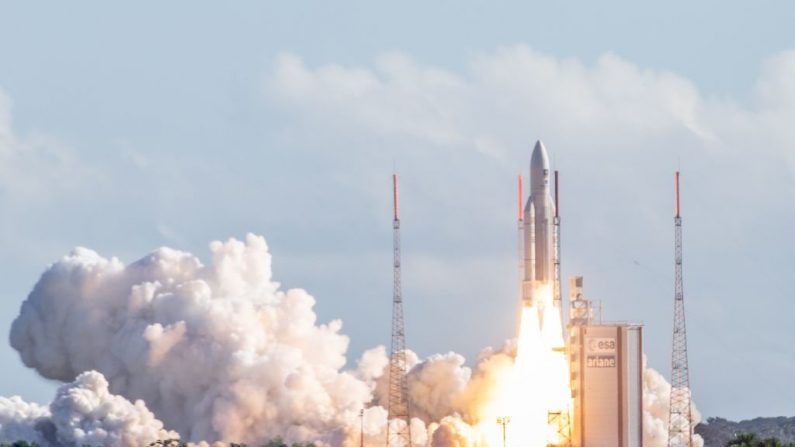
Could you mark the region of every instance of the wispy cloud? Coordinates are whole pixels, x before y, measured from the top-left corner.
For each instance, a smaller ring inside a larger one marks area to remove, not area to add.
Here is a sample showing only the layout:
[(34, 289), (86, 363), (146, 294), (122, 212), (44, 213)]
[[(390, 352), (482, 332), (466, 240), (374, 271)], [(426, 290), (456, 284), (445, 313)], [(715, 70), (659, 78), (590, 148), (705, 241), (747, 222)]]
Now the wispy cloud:
[(98, 178), (99, 174), (84, 163), (64, 144), (53, 136), (40, 132), (33, 132), (26, 135), (20, 135), (15, 131), (12, 120), (12, 104), (10, 98), (0, 89), (0, 200), (19, 202), (46, 201), (67, 192), (73, 192), (78, 188)]

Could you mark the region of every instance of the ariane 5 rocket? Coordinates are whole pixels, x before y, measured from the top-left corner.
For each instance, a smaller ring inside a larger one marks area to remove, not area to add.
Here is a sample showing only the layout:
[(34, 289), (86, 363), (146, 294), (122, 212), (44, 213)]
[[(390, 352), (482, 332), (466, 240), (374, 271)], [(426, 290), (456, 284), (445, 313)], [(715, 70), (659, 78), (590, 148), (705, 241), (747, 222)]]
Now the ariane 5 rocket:
[(553, 304), (560, 308), (560, 297), (558, 279), (558, 242), (556, 225), (558, 221), (557, 206), (557, 184), (554, 201), (551, 193), (549, 160), (546, 149), (541, 141), (537, 141), (532, 152), (530, 163), (530, 194), (523, 211), (522, 220), (523, 258), (522, 305), (528, 307), (543, 305), (539, 293), (547, 293), (553, 295)]

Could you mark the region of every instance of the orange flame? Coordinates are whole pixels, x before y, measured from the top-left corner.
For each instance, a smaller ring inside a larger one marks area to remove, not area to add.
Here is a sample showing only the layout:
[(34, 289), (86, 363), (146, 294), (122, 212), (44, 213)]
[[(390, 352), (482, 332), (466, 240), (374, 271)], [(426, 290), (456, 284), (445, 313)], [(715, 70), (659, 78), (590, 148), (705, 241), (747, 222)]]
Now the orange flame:
[(521, 323), (514, 362), (505, 374), (504, 380), (500, 380), (491, 400), (485, 404), (481, 412), (481, 421), (477, 427), (486, 445), (493, 447), (503, 447), (503, 427), (497, 424), (497, 418), (510, 418), (505, 442), (507, 447), (544, 447), (563, 444), (568, 440), (568, 433), (560, 428), (569, 424), (572, 404), (568, 365), (565, 352), (560, 309), (552, 304), (552, 287), (540, 286), (534, 295), (541, 298), (536, 306), (522, 308)]

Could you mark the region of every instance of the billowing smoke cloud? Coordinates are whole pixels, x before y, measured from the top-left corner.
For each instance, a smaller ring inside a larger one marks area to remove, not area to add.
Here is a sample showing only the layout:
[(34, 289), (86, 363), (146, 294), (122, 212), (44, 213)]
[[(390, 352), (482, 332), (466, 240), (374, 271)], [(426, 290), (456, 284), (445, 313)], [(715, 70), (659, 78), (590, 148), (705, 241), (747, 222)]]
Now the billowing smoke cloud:
[(0, 397), (0, 442), (12, 442), (18, 440), (23, 440), (43, 444), (45, 441), (42, 431), (35, 428), (38, 423), (43, 421), (45, 425), (50, 415), (49, 409), (34, 403), (29, 403), (24, 401), (16, 395), (10, 398)]
[[(420, 362), (414, 352), (407, 352), (407, 362), (410, 369), (408, 374), (409, 398), (412, 405), (412, 415), (426, 423), (437, 422), (446, 416), (463, 411), (463, 398), (469, 384), (471, 375), (471, 369), (465, 366), (465, 359), (461, 355), (451, 352), (443, 355), (435, 354)], [(383, 366), (375, 377), (375, 403), (387, 408), (389, 387), (387, 371), (388, 367), (388, 358), (383, 348), (378, 348), (365, 352), (364, 356), (379, 356), (375, 363)]]
[(11, 331), (11, 345), (20, 352), (23, 362), (48, 378), (69, 382), (83, 371), (96, 370), (107, 376), (112, 391), (131, 399), (142, 399), (169, 426), (189, 441), (218, 440), (253, 442), (283, 436), (289, 441), (335, 440), (344, 434), (340, 429), (354, 424), (362, 407), (372, 398), (369, 387), (351, 373), (342, 371), (349, 339), (339, 333), (341, 321), (317, 325), (313, 298), (301, 289), (281, 291), (271, 276), (271, 258), (263, 238), (248, 234), (245, 241), (212, 242), (212, 263), (206, 267), (192, 254), (163, 248), (127, 266), (116, 258), (108, 259), (81, 247), (48, 268), (23, 305)]
[(11, 442), (25, 440), (43, 446), (84, 445), (113, 447), (117, 446), (130, 447), (143, 446), (159, 439), (177, 439), (178, 434), (164, 430), (163, 425), (147, 408), (143, 401), (130, 402), (124, 398), (110, 393), (106, 379), (99, 372), (89, 371), (79, 375), (74, 382), (61, 386), (54, 401), (47, 407), (27, 403), (16, 397), (0, 399), (0, 442)]
[[(646, 366), (646, 360), (644, 357), (644, 374), (643, 379), (644, 401), (644, 441), (645, 447), (668, 447), (668, 428), (671, 386), (659, 372)], [(701, 415), (693, 404), (691, 423), (696, 424), (701, 421)], [(694, 435), (693, 442), (693, 447), (703, 447), (703, 439), (698, 435)]]
[[(364, 352), (355, 370), (345, 370), (348, 339), (340, 333), (341, 321), (319, 324), (313, 309), (314, 299), (301, 289), (282, 291), (272, 278), (271, 261), (264, 238), (249, 234), (244, 241), (212, 242), (212, 262), (206, 266), (191, 254), (164, 247), (129, 265), (80, 247), (48, 268), (33, 289), (12, 326), (10, 341), (24, 362), (45, 377), (66, 382), (49, 408), (26, 403), (17, 398), (0, 399), (0, 440), (26, 439), (46, 446), (88, 444), (142, 446), (155, 439), (178, 436), (196, 442), (242, 442), (257, 444), (281, 436), (288, 442), (315, 442), (332, 446), (355, 447), (360, 441), (360, 423), (367, 445), (383, 443), (387, 417), (387, 352), (383, 346)], [(510, 341), (499, 350), (485, 349), (472, 369), (458, 353), (436, 354), (422, 360), (409, 351), (409, 393), (413, 412), (412, 431), (414, 444), (437, 447), (478, 445), (478, 423), (494, 423), (490, 415), (480, 413), (512, 366), (514, 346)], [(647, 447), (656, 447), (664, 435), (669, 387), (660, 374), (648, 369), (645, 374)]]
[(468, 447), (473, 445), (476, 437), (471, 426), (462, 421), (458, 416), (447, 416), (438, 423), (432, 423), (429, 430), (432, 434), (431, 441), (431, 446), (460, 447)]
[[(433, 355), (419, 363), (412, 352), (408, 357), (412, 367), (409, 373), (409, 393), (412, 405), (413, 414), (428, 424), (429, 439), (433, 446), (457, 446), (461, 447), (475, 443), (478, 439), (473, 426), (487, 418), (480, 411), (487, 407), (486, 403), (493, 398), (499, 382), (506, 380), (507, 372), (512, 368), (514, 347), (511, 340), (501, 350), (485, 349), (480, 355), (474, 372), (464, 365), (464, 358), (457, 354)], [(643, 399), (644, 447), (666, 447), (668, 443), (668, 422), (671, 386), (659, 372), (648, 367), (644, 356)], [(388, 383), (385, 375), (388, 359), (382, 346), (366, 352), (363, 357), (371, 367), (379, 367), (383, 370), (367, 377), (375, 382), (375, 402), (386, 407), (388, 396)], [(701, 421), (701, 416), (694, 404), (692, 418), (694, 426)], [(703, 447), (703, 439), (698, 435), (694, 435), (694, 447)]]

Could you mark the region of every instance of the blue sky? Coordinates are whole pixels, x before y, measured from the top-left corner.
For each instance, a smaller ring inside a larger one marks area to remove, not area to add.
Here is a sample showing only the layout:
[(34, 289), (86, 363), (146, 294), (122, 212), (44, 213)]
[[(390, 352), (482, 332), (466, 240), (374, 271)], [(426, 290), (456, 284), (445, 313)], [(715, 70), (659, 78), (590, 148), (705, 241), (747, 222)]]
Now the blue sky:
[[(341, 317), (351, 338), (350, 363), (366, 348), (388, 341), (391, 286), (389, 176), (395, 162), (403, 178), (405, 281), (409, 345), (422, 355), (453, 350), (472, 359), (482, 347), (499, 344), (513, 332), (515, 289), (514, 183), (536, 139), (544, 140), (563, 179), (564, 275), (585, 274), (586, 294), (602, 301), (609, 319), (644, 321), (649, 365), (668, 373), (672, 305), (672, 171), (683, 169), (686, 283), (694, 392), (699, 407), (708, 416), (794, 415), (789, 379), (795, 371), (788, 317), (794, 310), (789, 283), (795, 191), (795, 132), (788, 127), (795, 117), (795, 37), (791, 29), (795, 7), (777, 2), (710, 2), (643, 4), (635, 2), (563, 3), (489, 2), (402, 2), (399, 6), (362, 2), (233, 2), (138, 2), (122, 6), (96, 2), (38, 4), (0, 1), (0, 253), (0, 332), (7, 332), (20, 304), (45, 267), (79, 244), (130, 262), (162, 244), (188, 250), (206, 259), (208, 242), (253, 232), (264, 235), (273, 251), (276, 276), (287, 287), (304, 287), (317, 298), (321, 321)], [(48, 402), (55, 388), (24, 368), (12, 348), (1, 345), (0, 358), (5, 367), (0, 393)]]

